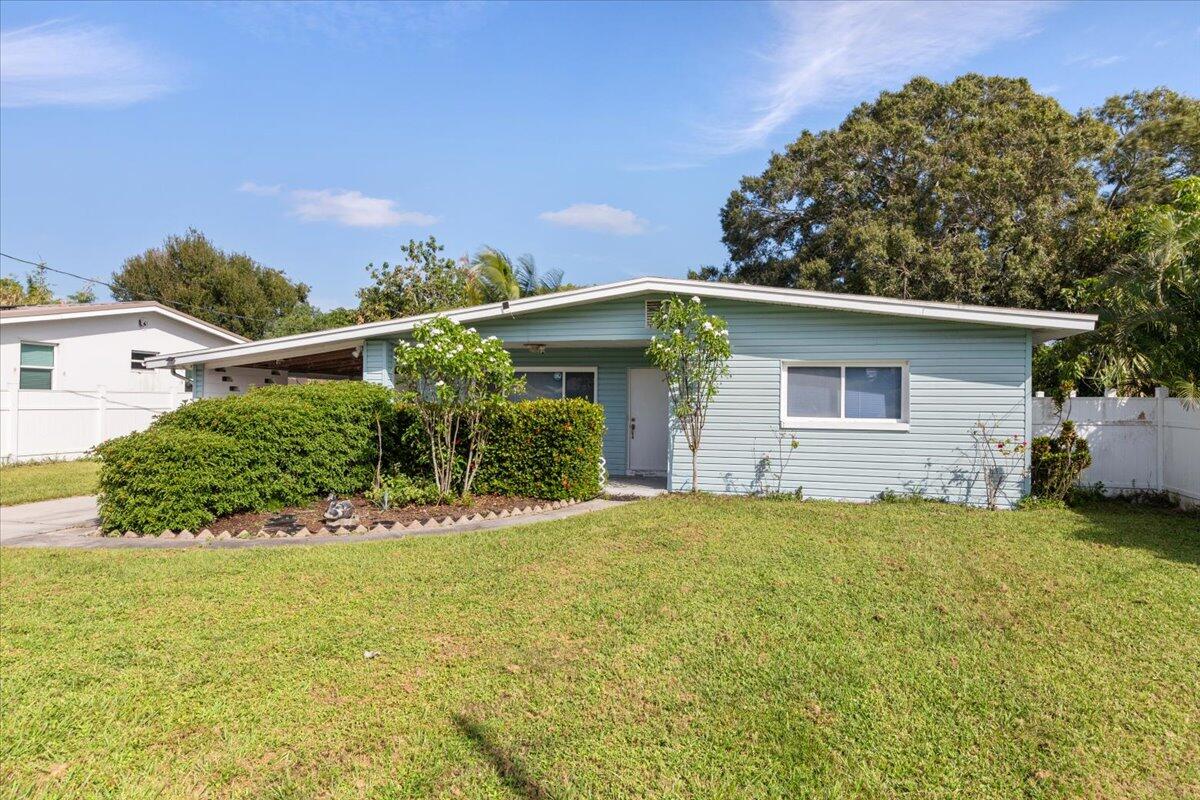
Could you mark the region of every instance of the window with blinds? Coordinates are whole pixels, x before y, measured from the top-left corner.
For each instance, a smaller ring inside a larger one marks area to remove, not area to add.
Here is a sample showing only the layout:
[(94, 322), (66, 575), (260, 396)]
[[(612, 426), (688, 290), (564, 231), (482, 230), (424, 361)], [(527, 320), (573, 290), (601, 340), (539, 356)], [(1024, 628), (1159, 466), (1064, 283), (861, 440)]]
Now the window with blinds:
[(55, 345), (42, 343), (21, 342), (20, 347), (19, 388), (25, 390), (49, 390), (53, 388), (53, 374), (55, 358)]

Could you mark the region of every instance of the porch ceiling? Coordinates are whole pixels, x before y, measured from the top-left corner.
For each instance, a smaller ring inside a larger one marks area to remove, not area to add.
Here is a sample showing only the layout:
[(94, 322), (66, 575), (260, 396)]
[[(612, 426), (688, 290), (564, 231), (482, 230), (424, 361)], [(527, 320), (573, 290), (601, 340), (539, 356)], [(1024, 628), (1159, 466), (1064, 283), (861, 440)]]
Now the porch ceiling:
[(355, 378), (361, 378), (363, 373), (361, 350), (357, 348), (348, 348), (320, 353), (314, 353), (286, 358), (238, 365), (253, 368), (286, 370), (293, 375), (304, 375), (339, 376)]

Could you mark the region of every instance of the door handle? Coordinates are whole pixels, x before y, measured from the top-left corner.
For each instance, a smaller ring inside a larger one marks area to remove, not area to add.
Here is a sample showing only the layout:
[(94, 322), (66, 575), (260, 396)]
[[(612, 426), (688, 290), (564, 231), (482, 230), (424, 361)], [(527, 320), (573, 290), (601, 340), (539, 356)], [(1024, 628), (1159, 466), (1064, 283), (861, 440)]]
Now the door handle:
[(636, 426), (636, 419), (631, 417), (630, 424), (630, 439), (635, 438)]

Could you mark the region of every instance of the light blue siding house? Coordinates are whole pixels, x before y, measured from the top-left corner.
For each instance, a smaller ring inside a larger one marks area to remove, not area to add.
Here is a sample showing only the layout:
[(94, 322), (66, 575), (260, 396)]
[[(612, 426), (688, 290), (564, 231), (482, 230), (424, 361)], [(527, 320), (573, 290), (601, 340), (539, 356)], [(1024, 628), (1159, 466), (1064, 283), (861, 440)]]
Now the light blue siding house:
[[(1095, 317), (1088, 315), (935, 303), (673, 279), (644, 278), (444, 313), (503, 341), (526, 380), (529, 396), (584, 397), (604, 406), (607, 425), (603, 452), (611, 475), (662, 475), (671, 490), (691, 489), (690, 451), (672, 426), (663, 376), (648, 365), (643, 351), (654, 332), (647, 324), (656, 303), (670, 296), (697, 297), (727, 321), (733, 353), (729, 373), (712, 405), (699, 456), (698, 488), (722, 494), (802, 489), (806, 497), (863, 501), (890, 490), (981, 505), (985, 494), (979, 423), (985, 423), (990, 436), (1028, 438), (1031, 425), (1031, 354), (1033, 344), (1093, 329)], [(257, 370), (277, 383), (280, 375), (353, 378), (392, 385), (395, 343), (427, 315), (160, 357), (154, 366), (191, 369), (196, 387), (229, 381), (231, 372), (252, 383)], [(1006, 469), (999, 502), (1011, 506), (1024, 494), (1025, 467), (1019, 461)]]

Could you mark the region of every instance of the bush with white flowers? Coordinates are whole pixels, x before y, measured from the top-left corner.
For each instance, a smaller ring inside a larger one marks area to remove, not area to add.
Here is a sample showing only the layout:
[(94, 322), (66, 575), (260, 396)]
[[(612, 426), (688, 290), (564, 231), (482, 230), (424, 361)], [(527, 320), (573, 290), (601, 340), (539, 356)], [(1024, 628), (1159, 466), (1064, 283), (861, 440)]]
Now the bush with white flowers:
[(684, 435), (692, 456), (692, 491), (697, 491), (697, 456), (710, 402), (717, 393), (719, 381), (728, 373), (727, 363), (731, 353), (728, 330), (722, 317), (708, 314), (699, 297), (693, 296), (690, 302), (677, 297), (664, 301), (651, 322), (662, 334), (654, 336), (646, 352), (649, 362), (666, 373), (672, 413)]
[(466, 328), (446, 317), (437, 317), (414, 327), (410, 341), (401, 341), (396, 348), (396, 372), (402, 400), (412, 404), (428, 441), (435, 485), (444, 496), (469, 495), (488, 442), (491, 411), (508, 401), (508, 397), (520, 390), (522, 381), (516, 377), (510, 356), (496, 337), (483, 338), (472, 328)]

